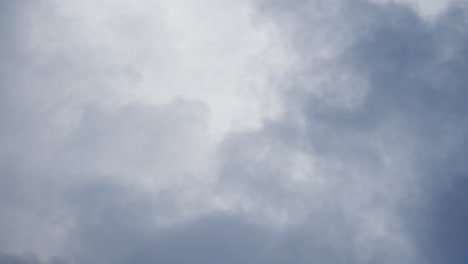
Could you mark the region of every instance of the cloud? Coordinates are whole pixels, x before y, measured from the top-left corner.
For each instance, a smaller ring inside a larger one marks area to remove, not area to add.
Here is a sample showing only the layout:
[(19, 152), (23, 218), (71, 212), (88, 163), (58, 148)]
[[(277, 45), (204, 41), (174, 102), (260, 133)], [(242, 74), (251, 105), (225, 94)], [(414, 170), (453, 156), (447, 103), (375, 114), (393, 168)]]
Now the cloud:
[(29, 254), (17, 255), (13, 255), (5, 254), (0, 252), (0, 263), (5, 264), (39, 264), (43, 263), (58, 264), (67, 263), (65, 262), (64, 262), (60, 259), (56, 257), (52, 258), (50, 261), (46, 262), (42, 262), (38, 260), (38, 258), (33, 255)]
[(74, 2), (40, 1), (5, 2), (1, 4), (0, 53), (5, 58), (0, 64), (0, 253), (0, 263), (168, 263), (464, 263), (468, 257), (464, 249), (468, 244), (466, 189), (468, 168), (465, 161), (468, 147), (466, 108), (468, 58), (465, 5), (449, 6), (430, 19), (404, 4), (361, 1), (244, 1), (240, 3), (204, 1), (204, 6), (164, 1), (153, 2), (99, 1)]
[[(459, 30), (465, 26), (466, 10), (454, 6), (432, 23), (428, 23), (412, 10), (400, 5), (377, 5), (355, 0), (352, 4), (341, 3), (339, 8), (318, 13), (310, 1), (298, 1), (290, 8), (266, 3), (265, 11), (286, 20), (280, 20), (286, 35), (292, 36), (291, 42), (300, 58), (310, 58), (299, 62), (299, 66), (284, 80), (285, 113), (283, 119), (267, 121), (262, 130), (254, 133), (236, 134), (227, 139), (221, 152), (224, 173), (220, 183), (227, 191), (233, 204), (238, 204), (251, 215), (276, 221), (313, 224), (313, 219), (324, 217), (326, 219), (309, 232), (318, 237), (327, 250), (346, 256), (346, 260), (334, 259), (328, 255), (323, 261), (316, 253), (325, 251), (318, 246), (309, 248), (311, 262), (350, 263), (438, 263), (442, 262), (461, 263), (466, 260), (466, 229), (459, 219), (466, 219), (466, 208), (458, 203), (467, 200), (460, 187), (465, 185), (467, 168), (463, 159), (466, 154), (466, 105), (461, 98), (466, 98), (466, 35)], [(335, 38), (339, 40), (333, 57), (317, 55), (314, 51), (321, 50), (322, 46), (334, 45)], [(333, 233), (322, 232), (330, 226), (340, 226), (340, 238), (334, 238)], [(320, 23), (321, 15), (332, 19), (328, 27)], [(304, 238), (299, 244), (308, 244)], [(340, 242), (346, 245), (336, 248)], [(289, 14), (300, 14), (292, 18)]]

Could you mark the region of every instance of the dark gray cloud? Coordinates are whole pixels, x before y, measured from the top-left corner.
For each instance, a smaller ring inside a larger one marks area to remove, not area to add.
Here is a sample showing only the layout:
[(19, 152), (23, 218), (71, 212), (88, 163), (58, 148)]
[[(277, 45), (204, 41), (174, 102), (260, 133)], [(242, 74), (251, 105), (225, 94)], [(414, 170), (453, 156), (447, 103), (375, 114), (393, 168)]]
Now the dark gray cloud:
[(57, 257), (52, 257), (49, 261), (45, 262), (41, 262), (37, 257), (31, 254), (14, 255), (6, 254), (0, 252), (0, 263), (3, 264), (43, 264), (41, 263), (48, 264), (65, 264), (67, 263)]
[[(408, 12), (397, 23), (391, 20), (373, 26), (373, 34), (370, 38), (358, 41), (350, 52), (354, 66), (359, 67), (370, 81), (373, 88), (369, 94), (362, 112), (375, 114), (374, 122), (385, 122), (388, 118), (378, 119), (387, 116), (398, 119), (407, 129), (406, 135), (411, 135), (416, 145), (414, 161), (425, 201), (410, 210), (416, 210), (407, 216), (412, 223), (410, 230), (418, 230), (415, 236), (427, 263), (465, 263), (467, 258), (466, 252), (468, 233), (463, 219), (468, 219), (465, 190), (467, 186), (468, 167), (464, 158), (468, 154), (466, 130), (468, 132), (467, 106), (463, 99), (468, 96), (466, 71), (468, 66), (467, 34), (460, 29), (467, 27), (466, 9), (451, 8), (432, 25), (427, 25), (417, 20), (414, 14)], [(366, 119), (366, 115), (360, 115), (359, 119)]]
[(293, 68), (287, 70), (273, 89), (280, 95), (285, 110), (278, 118), (266, 120), (260, 129), (230, 133), (218, 145), (214, 145), (207, 128), (208, 110), (204, 104), (183, 98), (159, 105), (135, 103), (116, 105), (101, 102), (112, 87), (98, 75), (104, 74), (91, 58), (70, 55), (75, 49), (58, 49), (46, 56), (29, 46), (30, 15), (36, 11), (47, 15), (53, 9), (46, 1), (36, 5), (26, 1), (3, 1), (0, 5), (1, 62), (0, 101), (0, 264), (83, 263), (373, 263), (466, 263), (468, 242), (468, 185), (468, 106), (465, 101), (468, 96), (468, 39), (466, 6), (454, 6), (432, 21), (423, 20), (415, 11), (403, 5), (370, 3), (366, 1), (311, 1), (299, 0), (286, 3), (279, 1), (257, 1), (263, 19), (273, 22), (293, 55), (299, 58)]
[[(72, 232), (69, 246), (72, 250), (69, 255), (79, 263), (90, 261), (98, 261), (104, 263), (152, 263), (156, 262), (169, 263), (213, 263), (217, 262), (234, 263), (265, 263), (270, 234), (260, 226), (249, 224), (237, 217), (219, 215), (207, 216), (177, 224), (173, 224), (163, 229), (154, 227), (154, 223), (160, 215), (171, 214), (170, 210), (175, 210), (174, 198), (163, 194), (155, 197), (137, 194), (128, 190), (127, 186), (110, 186), (106, 184), (90, 184), (82, 189), (80, 194), (75, 201), (79, 207), (78, 217), (80, 225)], [(148, 212), (157, 212), (154, 215)]]
[[(468, 120), (465, 99), (468, 95), (466, 84), (467, 56), (466, 12), (463, 7), (453, 7), (432, 23), (425, 22), (413, 11), (401, 5), (376, 5), (356, 0), (339, 10), (325, 34), (346, 35), (350, 29), (353, 33), (340, 47), (340, 56), (330, 63), (314, 56), (314, 49), (321, 48), (314, 29), (310, 28), (325, 11), (319, 13), (311, 1), (298, 1), (290, 8), (266, 3), (268, 11), (286, 20), (281, 22), (288, 25), (285, 29), (300, 58), (312, 58), (304, 62), (302, 69), (285, 78), (285, 83), (291, 87), (284, 93), (286, 112), (284, 118), (266, 123), (260, 132), (232, 136), (225, 144), (225, 171), (221, 186), (259, 203), (255, 210), (270, 207), (281, 212), (290, 212), (296, 220), (306, 214), (305, 222), (313, 225), (312, 219), (322, 216), (326, 219), (311, 230), (311, 236), (320, 237), (321, 247), (305, 239), (300, 242), (309, 245), (307, 253), (297, 252), (312, 262), (339, 263), (465, 263), (468, 232), (465, 223), (468, 216), (465, 191), (468, 168), (466, 164)], [(291, 163), (297, 153), (310, 155), (317, 169), (308, 172), (309, 181), (294, 182), (291, 178)], [(331, 91), (332, 96), (338, 97), (343, 93), (360, 91), (351, 80), (342, 85), (339, 79), (349, 72), (363, 80), (366, 91), (358, 101), (350, 106), (337, 98), (328, 99), (321, 94)], [(389, 222), (382, 222), (383, 234), (373, 233), (372, 226), (380, 213), (388, 213)], [(321, 74), (330, 75), (325, 87), (300, 81)], [(333, 238), (334, 233), (323, 232), (330, 226), (339, 226), (340, 238)], [(329, 252), (323, 259), (319, 253)], [(344, 258), (333, 259), (337, 255)]]

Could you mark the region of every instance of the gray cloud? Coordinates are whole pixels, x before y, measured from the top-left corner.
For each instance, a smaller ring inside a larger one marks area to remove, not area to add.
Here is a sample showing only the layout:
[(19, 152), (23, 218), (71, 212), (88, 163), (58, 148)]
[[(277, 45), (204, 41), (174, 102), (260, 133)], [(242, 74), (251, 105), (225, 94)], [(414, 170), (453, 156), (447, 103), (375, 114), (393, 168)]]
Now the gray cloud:
[(51, 258), (50, 261), (46, 262), (42, 262), (35, 256), (31, 254), (13, 255), (5, 254), (0, 252), (0, 263), (5, 264), (39, 264), (43, 263), (58, 264), (63, 264), (67, 263), (60, 259), (61, 258), (55, 257)]
[[(284, 118), (267, 122), (260, 132), (232, 136), (225, 144), (225, 178), (221, 182), (236, 195), (242, 191), (243, 202), (254, 201), (253, 209), (257, 212), (269, 207), (281, 213), (291, 214), (294, 220), (307, 215), (303, 221), (313, 225), (312, 219), (325, 217), (325, 221), (315, 226), (310, 235), (320, 237), (322, 247), (309, 244), (307, 238), (298, 243), (310, 245), (304, 257), (313, 262), (338, 263), (464, 263), (467, 233), (463, 223), (467, 217), (465, 188), (467, 168), (464, 159), (467, 147), (466, 90), (466, 34), (460, 29), (466, 27), (466, 11), (460, 7), (453, 7), (431, 24), (424, 21), (414, 12), (401, 5), (376, 5), (356, 0), (339, 10), (331, 25), (323, 35), (331, 34), (346, 35), (350, 29), (354, 34), (338, 46), (341, 55), (330, 62), (320, 58), (315, 58), (314, 49), (319, 49), (322, 41), (309, 26), (317, 23), (317, 11), (311, 2), (299, 1), (292, 8), (271, 6), (267, 8), (273, 12), (299, 14), (291, 19), (287, 14), (282, 16), (287, 20), (286, 34), (290, 34), (299, 57), (312, 59), (303, 63), (302, 69), (285, 78), (285, 83), (291, 87), (285, 91), (286, 111)], [(297, 153), (310, 156), (315, 168), (310, 170), (306, 180), (295, 181), (291, 176), (294, 158)], [(366, 92), (351, 104), (338, 97), (346, 92), (357, 93), (364, 87)], [(356, 87), (352, 79), (342, 85), (339, 80), (350, 72), (356, 78), (364, 80), (363, 87)], [(334, 233), (323, 232), (330, 226), (339, 226), (340, 238), (333, 238)], [(304, 82), (320, 75), (328, 81), (317, 84)], [(322, 260), (319, 252), (329, 252)], [(337, 254), (344, 259), (332, 259)]]
[(131, 263), (464, 263), (468, 259), (467, 200), (468, 147), (467, 88), (468, 55), (467, 12), (465, 6), (454, 6), (431, 22), (424, 19), (404, 5), (370, 3), (366, 1), (300, 1), (285, 3), (278, 1), (258, 1), (256, 6), (265, 20), (272, 22), (297, 60), (272, 87), (282, 100), (283, 114), (265, 121), (259, 129), (231, 132), (218, 143), (211, 139), (207, 122), (210, 109), (200, 101), (182, 98), (164, 104), (134, 103), (113, 104), (105, 98), (112, 87), (107, 81), (108, 73), (91, 58), (80, 59), (65, 48), (68, 44), (46, 56), (28, 46), (31, 11), (52, 12), (46, 1), (36, 5), (26, 2), (1, 2), (0, 45), (0, 53), (5, 59), (0, 64), (0, 233), (0, 263)]

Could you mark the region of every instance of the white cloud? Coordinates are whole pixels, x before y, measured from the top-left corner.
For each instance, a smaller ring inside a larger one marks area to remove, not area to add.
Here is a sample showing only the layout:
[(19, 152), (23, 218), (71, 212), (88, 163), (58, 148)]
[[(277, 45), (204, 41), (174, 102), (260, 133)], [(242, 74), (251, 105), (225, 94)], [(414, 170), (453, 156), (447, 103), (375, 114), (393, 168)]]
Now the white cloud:
[[(152, 104), (166, 104), (178, 97), (193, 100), (199, 100), (208, 106), (210, 114), (210, 129), (218, 138), (231, 129), (256, 127), (264, 116), (271, 116), (276, 110), (274, 99), (265, 82), (276, 73), (281, 71), (288, 59), (285, 55), (281, 41), (276, 35), (273, 27), (265, 21), (255, 20), (255, 10), (249, 1), (213, 1), (207, 0), (190, 3), (178, 1), (51, 1), (51, 10), (35, 16), (33, 22), (34, 30), (30, 40), (35, 51), (47, 60), (55, 54), (62, 54), (73, 62), (92, 67), (96, 78), (103, 86), (92, 92), (105, 94), (100, 100), (112, 104), (123, 104), (134, 101)], [(262, 109), (269, 104), (271, 109)]]

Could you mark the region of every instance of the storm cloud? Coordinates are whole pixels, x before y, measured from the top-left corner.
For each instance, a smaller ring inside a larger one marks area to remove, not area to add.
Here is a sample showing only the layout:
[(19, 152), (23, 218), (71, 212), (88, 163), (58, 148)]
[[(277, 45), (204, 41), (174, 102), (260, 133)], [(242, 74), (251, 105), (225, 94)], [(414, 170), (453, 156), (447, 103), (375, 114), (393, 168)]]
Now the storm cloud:
[(1, 1), (0, 7), (0, 264), (147, 263), (256, 263), (413, 263), (466, 263), (468, 256), (468, 74), (468, 6), (463, 2), (442, 1), (308, 0), (281, 1), (271, 0), (219, 1), (203, 0), (197, 4), (180, 1)]

